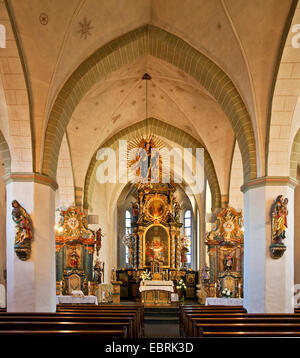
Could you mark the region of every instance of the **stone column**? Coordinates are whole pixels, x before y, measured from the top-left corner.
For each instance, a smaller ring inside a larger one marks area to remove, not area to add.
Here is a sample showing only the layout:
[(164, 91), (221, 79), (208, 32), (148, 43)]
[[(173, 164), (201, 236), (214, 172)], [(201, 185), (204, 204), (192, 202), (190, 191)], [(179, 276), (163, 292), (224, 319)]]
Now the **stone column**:
[(223, 194), (225, 195), (221, 195), (221, 208), (227, 208), (228, 206), (229, 200), (229, 196), (226, 194), (227, 195)]
[(138, 234), (139, 245), (138, 254), (139, 263), (138, 264), (138, 268), (141, 269), (143, 268), (143, 236), (144, 232), (143, 231), (139, 231)]
[[(245, 226), (244, 249), (244, 305), (249, 313), (293, 313), (294, 257), (294, 189), (295, 183), (289, 178), (283, 177), (262, 177), (248, 183), (241, 188), (244, 193), (244, 218)], [(271, 233), (271, 208), (278, 195), (282, 195), (289, 199), (288, 208), (289, 212), (288, 219), (288, 228), (284, 242), (287, 247), (285, 254), (280, 259), (274, 259), (270, 257)]]
[(83, 205), (83, 188), (79, 187), (75, 187), (75, 206), (79, 207), (78, 208), (82, 209)]
[[(55, 246), (55, 191), (57, 187), (55, 182), (51, 181), (48, 177), (33, 173), (23, 174), (16, 174), (12, 173), (6, 180), (7, 208), (6, 230), (7, 244), (7, 311), (10, 312), (55, 312), (56, 308)], [(15, 225), (11, 215), (12, 209), (11, 202), (16, 199), (31, 217), (33, 224), (33, 238), (31, 246), (31, 254), (29, 259), (25, 261), (21, 261), (16, 255), (14, 251)]]

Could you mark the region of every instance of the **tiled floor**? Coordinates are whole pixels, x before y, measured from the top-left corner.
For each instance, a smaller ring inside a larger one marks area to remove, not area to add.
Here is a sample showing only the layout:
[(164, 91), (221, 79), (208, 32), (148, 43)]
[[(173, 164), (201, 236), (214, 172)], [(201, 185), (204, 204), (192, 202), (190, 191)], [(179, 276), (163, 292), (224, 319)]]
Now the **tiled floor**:
[(145, 330), (145, 338), (174, 338), (179, 337), (179, 324), (177, 323), (161, 323), (157, 324), (153, 323), (147, 324), (146, 322), (144, 326)]

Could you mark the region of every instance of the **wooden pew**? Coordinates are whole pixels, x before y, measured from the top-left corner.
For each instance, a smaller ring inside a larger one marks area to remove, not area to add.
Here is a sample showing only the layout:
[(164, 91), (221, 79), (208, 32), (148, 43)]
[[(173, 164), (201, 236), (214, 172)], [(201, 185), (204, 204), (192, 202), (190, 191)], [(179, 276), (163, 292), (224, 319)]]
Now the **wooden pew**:
[(106, 305), (97, 305), (99, 306), (93, 305), (57, 305), (57, 312), (72, 313), (86, 313), (109, 312), (115, 314), (119, 312), (136, 313), (137, 317), (137, 321), (139, 336), (144, 337), (144, 307), (141, 305), (116, 305), (108, 304)]
[(242, 335), (245, 336), (262, 336), (267, 335), (271, 336), (274, 334), (279, 334), (287, 336), (292, 333), (292, 336), (300, 337), (300, 323), (234, 323), (232, 324), (196, 324), (197, 332), (196, 337), (200, 337), (215, 336), (215, 337), (238, 336)]
[(234, 337), (234, 338), (238, 337), (242, 338), (243, 337), (247, 338), (248, 337), (261, 337), (259, 338), (268, 337), (282, 337), (280, 338), (289, 337), (300, 337), (300, 336), (299, 332), (289, 331), (251, 331), (225, 332), (206, 332), (202, 332), (202, 333), (200, 337), (215, 338), (227, 338)]
[(138, 333), (136, 325), (133, 316), (125, 314), (121, 315), (119, 313), (118, 317), (114, 316), (110, 314), (99, 314), (86, 316), (86, 315), (72, 315), (42, 314), (44, 315), (36, 314), (29, 314), (25, 315), (21, 313), (15, 314), (11, 314), (9, 313), (4, 315), (0, 313), (0, 330), (3, 322), (48, 322), (50, 323), (65, 322), (94, 323), (117, 323), (125, 325), (129, 324), (128, 331), (128, 338), (138, 338)]
[(261, 325), (268, 324), (300, 324), (300, 317), (283, 317), (261, 316), (256, 316), (254, 315), (250, 317), (246, 316), (247, 317), (232, 317), (222, 318), (218, 317), (212, 318), (205, 317), (207, 318), (192, 317), (190, 318), (188, 328), (187, 326), (186, 335), (189, 337), (197, 337), (198, 335), (199, 327), (205, 327), (210, 324), (213, 325), (215, 324), (219, 326), (227, 325), (250, 324), (257, 324)]
[(182, 321), (181, 334), (193, 337), (206, 336), (215, 337), (221, 337), (223, 332), (230, 332), (232, 333), (227, 333), (223, 336), (234, 336), (238, 335), (245, 336), (261, 336), (260, 332), (264, 330), (264, 334), (271, 336), (274, 331), (277, 335), (288, 336), (292, 331), (292, 336), (299, 336), (300, 328), (300, 315), (294, 314), (249, 314), (241, 312), (235, 312), (229, 309), (223, 311), (219, 308), (214, 310), (200, 309), (193, 309), (190, 307), (187, 309), (182, 309)]
[(28, 338), (34, 339), (35, 344), (40, 342), (40, 339), (60, 339), (64, 342), (69, 338), (76, 340), (82, 338), (88, 338), (93, 340), (96, 342), (97, 339), (103, 339), (108, 338), (112, 339), (123, 338), (127, 338), (127, 331), (125, 326), (121, 329), (105, 330), (71, 330), (59, 330), (61, 329), (53, 330), (22, 330), (16, 329), (4, 330), (0, 331), (2, 339), (12, 338), (14, 342), (20, 343), (22, 339), (24, 342), (28, 343)]
[(2, 331), (6, 332), (11, 331), (71, 331), (71, 332), (78, 331), (87, 331), (85, 332), (100, 331), (104, 332), (113, 331), (122, 331), (124, 338), (129, 338), (128, 333), (129, 323), (121, 322), (91, 322), (79, 322), (61, 321), (57, 322), (41, 321), (20, 321), (22, 320), (14, 321), (5, 321), (1, 320), (0, 323), (0, 335), (2, 335)]
[(81, 332), (98, 331), (108, 332), (111, 331), (118, 331), (117, 334), (129, 338), (143, 337), (143, 306), (129, 305), (124, 306), (116, 305), (92, 306), (78, 305), (70, 307), (60, 307), (60, 312), (50, 313), (34, 313), (24, 312), (10, 313), (0, 312), (0, 333), (6, 331), (20, 331), (21, 329), (27, 331), (57, 331), (68, 330)]
[(234, 314), (232, 313), (242, 314), (247, 312), (245, 308), (241, 306), (205, 306), (193, 305), (190, 305), (186, 306), (181, 306), (180, 309), (180, 335), (183, 336), (187, 326), (188, 315), (197, 314), (218, 314), (227, 313)]
[(136, 333), (136, 337), (143, 337), (144, 333), (143, 317), (139, 316), (137, 311), (131, 310), (98, 310), (91, 310), (73, 309), (69, 309), (65, 311), (56, 312), (61, 314), (80, 315), (89, 315), (94, 316), (96, 315), (121, 317), (125, 316), (129, 317), (129, 316), (133, 318), (134, 322), (134, 328)]

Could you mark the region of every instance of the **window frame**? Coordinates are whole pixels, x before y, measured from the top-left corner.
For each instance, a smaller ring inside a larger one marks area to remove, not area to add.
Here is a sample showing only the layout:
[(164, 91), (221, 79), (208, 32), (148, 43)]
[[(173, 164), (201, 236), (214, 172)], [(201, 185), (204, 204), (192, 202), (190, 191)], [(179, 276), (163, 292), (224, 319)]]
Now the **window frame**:
[[(184, 235), (189, 237), (190, 239), (189, 251), (186, 253), (187, 257), (187, 266), (192, 267), (193, 249), (193, 225), (192, 210), (188, 208), (184, 212), (184, 219), (183, 217), (184, 225)], [(187, 233), (187, 229), (188, 229), (190, 233), (188, 236)], [(189, 225), (186, 224), (186, 221), (189, 220)], [(187, 213), (189, 213), (189, 216), (187, 216)]]

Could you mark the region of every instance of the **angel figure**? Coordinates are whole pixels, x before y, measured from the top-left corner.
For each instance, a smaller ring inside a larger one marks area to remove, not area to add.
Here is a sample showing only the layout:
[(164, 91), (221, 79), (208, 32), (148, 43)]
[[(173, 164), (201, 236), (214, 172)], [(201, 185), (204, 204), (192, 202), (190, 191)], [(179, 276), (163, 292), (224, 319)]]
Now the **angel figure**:
[(181, 207), (180, 205), (176, 200), (174, 196), (174, 208), (173, 206), (174, 213), (174, 217), (176, 221), (178, 221), (180, 217), (180, 213)]

